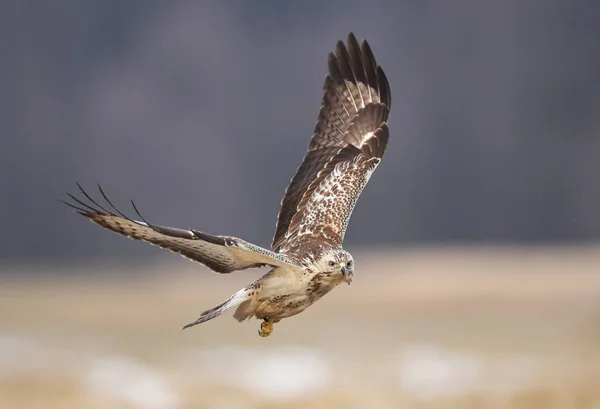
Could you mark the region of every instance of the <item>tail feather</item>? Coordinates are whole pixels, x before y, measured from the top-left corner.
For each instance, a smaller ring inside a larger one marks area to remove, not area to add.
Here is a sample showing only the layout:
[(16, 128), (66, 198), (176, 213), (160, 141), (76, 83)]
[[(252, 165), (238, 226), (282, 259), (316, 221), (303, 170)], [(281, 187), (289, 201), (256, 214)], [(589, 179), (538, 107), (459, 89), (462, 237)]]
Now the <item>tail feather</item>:
[(249, 299), (247, 293), (245, 289), (243, 289), (234, 294), (226, 300), (221, 303), (213, 308), (203, 312), (197, 320), (182, 327), (182, 329), (186, 329), (193, 326), (197, 325), (210, 320), (216, 317), (221, 315), (231, 309), (237, 307)]

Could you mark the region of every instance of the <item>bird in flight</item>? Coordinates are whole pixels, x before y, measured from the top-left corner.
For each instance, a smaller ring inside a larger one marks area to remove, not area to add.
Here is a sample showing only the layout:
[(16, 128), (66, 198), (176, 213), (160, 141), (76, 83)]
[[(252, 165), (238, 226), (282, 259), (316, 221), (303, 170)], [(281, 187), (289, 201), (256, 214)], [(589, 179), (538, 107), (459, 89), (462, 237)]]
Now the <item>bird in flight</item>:
[(100, 186), (98, 190), (106, 203), (102, 206), (77, 184), (81, 194), (80, 198), (68, 193), (73, 202), (64, 202), (98, 225), (130, 238), (144, 241), (172, 251), (222, 274), (255, 267), (270, 266), (269, 272), (251, 284), (240, 290), (215, 307), (204, 311), (197, 320), (183, 327), (188, 328), (212, 319), (234, 308), (234, 316), (239, 322), (253, 317), (262, 320), (259, 335), (265, 337), (270, 335), (276, 322), (302, 312), (339, 284), (351, 283), (355, 270), (353, 256), (341, 247), (345, 233), (355, 203), (384, 154), (389, 138), (387, 121), (391, 102), (390, 88), (384, 72), (377, 64), (370, 47), (365, 40), (360, 46), (351, 32), (346, 44), (339, 40), (334, 54), (330, 53), (328, 59), (328, 74), (324, 81), (322, 101), (314, 132), (308, 145), (308, 151), (286, 190), (282, 200), (271, 248), (265, 249), (236, 237), (213, 235), (193, 229), (181, 229), (152, 224), (142, 217), (132, 200), (133, 208), (140, 220), (130, 218), (114, 207)]

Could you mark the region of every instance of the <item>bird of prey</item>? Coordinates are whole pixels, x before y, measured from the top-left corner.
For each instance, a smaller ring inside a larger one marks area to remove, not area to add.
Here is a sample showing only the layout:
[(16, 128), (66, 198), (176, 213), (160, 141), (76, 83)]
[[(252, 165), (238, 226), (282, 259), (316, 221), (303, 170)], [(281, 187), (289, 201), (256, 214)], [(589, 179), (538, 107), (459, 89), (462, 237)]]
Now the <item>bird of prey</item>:
[(339, 40), (334, 54), (330, 53), (328, 59), (328, 74), (324, 81), (322, 101), (313, 134), (308, 145), (308, 151), (286, 190), (282, 200), (271, 248), (265, 249), (236, 237), (209, 234), (197, 230), (172, 228), (150, 223), (143, 218), (132, 200), (132, 205), (140, 220), (129, 218), (112, 205), (99, 185), (99, 190), (106, 203), (103, 207), (78, 185), (82, 197), (68, 196), (76, 203), (66, 203), (98, 225), (125, 236), (165, 248), (204, 265), (217, 273), (225, 274), (254, 267), (271, 266), (269, 272), (216, 306), (203, 312), (197, 320), (184, 326), (184, 329), (210, 320), (234, 308), (234, 318), (243, 321), (252, 317), (262, 320), (259, 335), (265, 338), (271, 334), (274, 324), (283, 319), (300, 313), (342, 282), (351, 283), (355, 269), (353, 257), (341, 245), (355, 203), (384, 154), (389, 138), (387, 121), (391, 102), (390, 88), (384, 72), (376, 62), (370, 47), (365, 40), (360, 46), (351, 32), (346, 44)]

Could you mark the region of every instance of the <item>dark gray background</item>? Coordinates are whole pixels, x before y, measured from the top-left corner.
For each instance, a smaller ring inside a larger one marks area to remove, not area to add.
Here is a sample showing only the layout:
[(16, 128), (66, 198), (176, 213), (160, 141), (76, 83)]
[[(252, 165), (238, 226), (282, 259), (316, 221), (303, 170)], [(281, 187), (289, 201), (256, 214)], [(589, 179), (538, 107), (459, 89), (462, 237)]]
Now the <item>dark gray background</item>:
[(0, 257), (6, 261), (67, 260), (86, 257), (156, 257), (160, 252), (150, 246), (129, 242), (90, 224), (57, 201), (79, 181), (92, 190), (97, 182), (128, 212), (128, 198), (134, 198), (145, 216), (155, 223), (238, 236), (268, 247), (283, 191), (301, 160), (316, 119), (328, 52), (351, 31), (368, 39), (391, 84), (393, 95), (390, 147), (356, 207), (346, 239), (350, 246), (446, 243), (525, 243), (588, 241), (600, 238), (600, 9), (597, 3), (553, 0), (521, 1), (412, 1), (196, 2), (63, 0), (59, 1), (7, 1), (0, 6), (0, 196)]

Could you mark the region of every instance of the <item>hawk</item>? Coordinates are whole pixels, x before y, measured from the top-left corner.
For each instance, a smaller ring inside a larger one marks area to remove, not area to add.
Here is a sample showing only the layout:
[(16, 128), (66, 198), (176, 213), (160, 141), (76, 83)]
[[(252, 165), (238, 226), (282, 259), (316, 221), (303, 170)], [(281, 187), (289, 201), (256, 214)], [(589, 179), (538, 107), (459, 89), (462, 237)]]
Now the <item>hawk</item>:
[(265, 249), (236, 237), (209, 234), (198, 230), (173, 228), (150, 223), (141, 215), (133, 201), (132, 206), (140, 220), (131, 219), (114, 207), (100, 186), (99, 191), (106, 203), (102, 205), (77, 184), (82, 197), (67, 193), (74, 203), (63, 202), (96, 224), (125, 236), (170, 250), (222, 274), (255, 267), (268, 266), (272, 268), (265, 275), (216, 306), (203, 312), (197, 320), (183, 327), (188, 328), (212, 319), (235, 308), (234, 316), (239, 322), (254, 317), (262, 321), (259, 335), (265, 337), (271, 334), (274, 324), (283, 319), (300, 313), (342, 282), (350, 284), (353, 278), (355, 267), (352, 255), (342, 248), (342, 244), (349, 219), (358, 198), (382, 158), (388, 143), (389, 132), (387, 123), (391, 100), (390, 88), (384, 72), (376, 62), (370, 47), (365, 40), (360, 46), (351, 32), (346, 43), (338, 41), (335, 53), (330, 53), (328, 59), (328, 74), (324, 81), (322, 102), (314, 131), (305, 156), (286, 190), (282, 200), (271, 248)]

